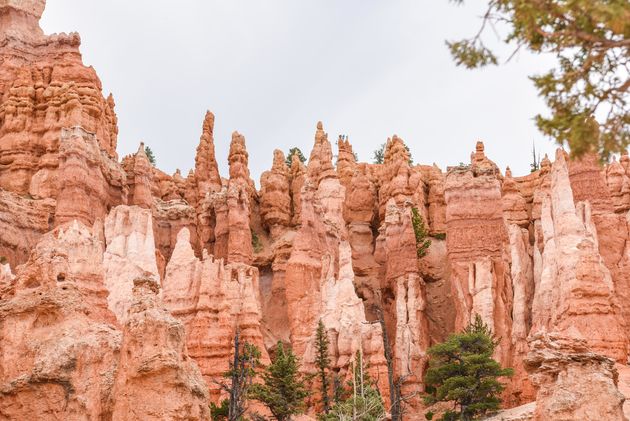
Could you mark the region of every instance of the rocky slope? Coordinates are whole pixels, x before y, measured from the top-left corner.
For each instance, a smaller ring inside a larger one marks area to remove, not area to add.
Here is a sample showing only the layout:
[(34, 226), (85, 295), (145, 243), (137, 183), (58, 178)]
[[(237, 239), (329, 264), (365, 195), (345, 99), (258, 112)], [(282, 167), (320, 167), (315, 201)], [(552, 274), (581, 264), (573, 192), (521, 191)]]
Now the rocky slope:
[[(0, 0), (0, 313), (0, 419), (209, 419), (208, 404), (222, 398), (215, 382), (227, 368), (234, 332), (260, 347), (264, 363), (269, 361), (279, 340), (291, 345), (306, 371), (314, 370), (314, 333), (321, 319), (331, 339), (332, 366), (341, 377), (347, 377), (354, 353), (362, 351), (383, 394), (389, 399), (384, 336), (391, 348), (394, 378), (410, 398), (406, 419), (423, 419), (421, 398), (427, 348), (480, 315), (500, 339), (495, 358), (516, 370), (503, 398), (507, 407), (526, 405), (505, 415), (511, 419), (558, 420), (623, 420), (623, 395), (617, 390), (618, 372), (625, 392), (630, 331), (630, 158), (626, 155), (602, 168), (591, 156), (574, 162), (560, 149), (553, 162), (546, 157), (539, 170), (521, 178), (502, 171), (488, 158), (482, 142), (477, 143), (469, 165), (445, 168), (411, 164), (402, 138), (388, 138), (383, 164), (356, 163), (349, 140), (337, 140), (338, 160), (333, 166), (333, 149), (321, 122), (316, 125), (312, 151), (306, 165), (294, 154), (288, 167), (283, 152), (273, 151), (273, 166), (261, 176), (259, 191), (250, 176), (245, 136), (235, 132), (231, 138), (228, 178), (220, 177), (214, 147), (214, 115), (205, 114), (193, 172), (171, 176), (150, 165), (143, 148), (119, 161), (116, 151), (116, 118), (112, 96), (104, 97), (94, 69), (82, 65), (78, 34), (43, 35), (38, 23), (45, 0)], [(418, 258), (412, 216), (414, 208), (425, 222), (432, 241), (426, 256)], [(311, 400), (310, 412), (317, 411), (317, 399)], [(146, 403), (156, 393), (165, 398)]]

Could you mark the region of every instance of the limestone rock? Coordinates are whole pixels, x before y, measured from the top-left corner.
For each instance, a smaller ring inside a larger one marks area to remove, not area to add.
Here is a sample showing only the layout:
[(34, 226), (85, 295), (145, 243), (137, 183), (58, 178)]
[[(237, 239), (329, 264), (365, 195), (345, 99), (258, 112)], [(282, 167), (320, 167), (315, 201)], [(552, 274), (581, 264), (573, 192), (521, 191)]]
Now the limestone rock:
[(133, 302), (123, 332), (119, 366), (113, 391), (115, 398), (112, 417), (112, 421), (121, 420), (210, 420), (207, 390), (198, 366), (187, 356), (185, 326), (158, 305), (158, 286), (153, 280), (140, 278), (133, 281)]
[(315, 348), (314, 337), (317, 325), (320, 319), (324, 322), (331, 340), (330, 352), (333, 366), (341, 371), (342, 375), (348, 375), (349, 362), (354, 354), (361, 349), (372, 370), (372, 377), (383, 382), (386, 377), (385, 372), (381, 331), (379, 325), (366, 323), (365, 311), (353, 288), (354, 273), (352, 267), (351, 250), (343, 214), (343, 206), (345, 199), (345, 190), (332, 168), (332, 152), (322, 125), (318, 123), (315, 140), (301, 194), (301, 225), (293, 241), (293, 249), (286, 267), (286, 292), (292, 347), (295, 353), (301, 358), (305, 371), (314, 371)]
[(152, 192), (153, 176), (152, 166), (146, 154), (144, 143), (141, 142), (136, 154), (132, 156), (128, 156), (123, 159), (123, 164), (126, 174), (126, 183), (128, 187), (128, 194), (127, 201), (129, 205), (135, 205), (144, 208), (152, 208), (154, 203)]
[(38, 23), (45, 4), (44, 0), (3, 0), (0, 4), (0, 61), (2, 65), (0, 76), (0, 159), (4, 168), (0, 172), (0, 187), (20, 194), (29, 193), (34, 196), (55, 198), (59, 187), (64, 186), (58, 175), (60, 138), (62, 128), (82, 127), (87, 133), (93, 133), (105, 155), (116, 159), (117, 125), (113, 97), (103, 97), (101, 83), (93, 68), (84, 66), (79, 52), (80, 38), (76, 33), (44, 36)]
[(530, 352), (526, 360), (527, 369), (531, 373), (533, 381), (539, 388), (533, 420), (538, 421), (554, 420), (563, 421), (583, 420), (588, 421), (623, 421), (627, 420), (623, 413), (622, 406), (624, 398), (617, 388), (617, 372), (611, 359), (591, 352), (584, 341), (558, 335), (538, 334), (530, 339)]
[(242, 340), (257, 345), (263, 354), (262, 361), (268, 361), (260, 329), (261, 311), (257, 268), (237, 263), (227, 265), (204, 252), (203, 260), (196, 259), (190, 244), (190, 232), (184, 227), (178, 235), (178, 241), (170, 261), (167, 266), (163, 294), (165, 307), (186, 326), (188, 348), (190, 356), (196, 360), (211, 392), (211, 399), (217, 403), (220, 391), (215, 382), (219, 380), (228, 367), (232, 350), (232, 342), (236, 329), (240, 330)]
[(542, 259), (542, 269), (540, 281), (533, 302), (533, 332), (556, 331), (576, 338), (585, 340), (592, 350), (619, 361), (624, 360), (626, 356), (627, 338), (624, 329), (625, 325), (621, 315), (621, 309), (614, 294), (615, 289), (611, 275), (598, 251), (596, 232), (592, 220), (589, 203), (576, 207), (569, 182), (569, 175), (563, 151), (559, 150), (551, 171), (551, 193), (543, 202), (542, 215), (542, 228), (545, 244)]
[(291, 198), (290, 191), (289, 170), (286, 165), (284, 155), (281, 151), (276, 149), (274, 152), (273, 165), (270, 171), (266, 171), (261, 175), (260, 208), (261, 217), (264, 224), (270, 229), (272, 238), (276, 238), (280, 236), (283, 231), (291, 222)]
[(404, 385), (405, 393), (408, 393), (421, 383), (424, 376), (426, 353), (429, 343), (428, 321), (426, 317), (426, 298), (425, 283), (418, 270), (415, 236), (411, 216), (411, 207), (409, 202), (399, 207), (392, 197), (387, 204), (385, 220), (378, 238), (383, 238), (383, 253), (385, 274), (380, 289), (386, 292), (382, 300), (383, 309), (386, 314), (385, 320), (394, 352), (395, 375), (407, 377)]
[(112, 209), (105, 221), (105, 230), (106, 248), (103, 258), (103, 262), (105, 269), (105, 284), (109, 292), (108, 305), (121, 324), (125, 324), (133, 298), (132, 292), (134, 279), (141, 277), (150, 279), (158, 285), (160, 280), (158, 273), (153, 232), (151, 211), (134, 206), (130, 207), (122, 205)]
[(111, 414), (113, 398), (111, 388), (117, 368), (117, 359), (122, 336), (110, 323), (116, 320), (106, 307), (106, 291), (103, 284), (102, 249), (100, 242), (87, 227), (73, 221), (70, 225), (60, 227), (45, 235), (33, 251), (27, 263), (19, 267), (14, 280), (14, 292), (0, 296), (0, 417), (7, 419), (54, 419), (75, 420), (108, 418)]

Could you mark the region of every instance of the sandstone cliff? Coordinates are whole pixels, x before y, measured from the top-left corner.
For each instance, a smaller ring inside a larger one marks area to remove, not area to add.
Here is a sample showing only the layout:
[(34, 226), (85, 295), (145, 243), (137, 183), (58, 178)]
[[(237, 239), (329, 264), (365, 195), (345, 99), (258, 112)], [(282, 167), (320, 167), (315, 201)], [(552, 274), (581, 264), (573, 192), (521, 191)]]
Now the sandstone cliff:
[[(0, 419), (208, 419), (208, 404), (224, 398), (215, 383), (228, 368), (235, 333), (261, 349), (263, 363), (269, 363), (279, 340), (292, 347), (306, 372), (314, 372), (314, 334), (321, 319), (329, 336), (333, 371), (341, 377), (349, 377), (353, 355), (362, 351), (388, 404), (389, 392), (386, 347), (391, 348), (392, 379), (408, 397), (406, 419), (423, 419), (422, 391), (427, 349), (480, 315), (500, 340), (494, 357), (516, 371), (503, 397), (505, 406), (528, 404), (512, 412), (513, 419), (624, 420), (616, 372), (626, 376), (630, 335), (630, 158), (626, 155), (603, 167), (591, 156), (573, 161), (560, 149), (553, 162), (545, 156), (540, 169), (521, 178), (501, 171), (478, 141), (468, 163), (446, 168), (411, 163), (404, 141), (395, 134), (386, 142), (383, 164), (358, 163), (346, 136), (337, 140), (337, 162), (322, 123), (318, 123), (308, 165), (275, 149), (272, 167), (261, 175), (259, 190), (251, 178), (245, 136), (234, 131), (228, 157), (229, 175), (221, 179), (214, 147), (214, 114), (205, 113), (193, 169), (184, 177), (178, 169), (172, 176), (150, 165), (141, 143), (138, 152), (119, 160), (116, 150), (117, 123), (112, 96), (104, 97), (95, 70), (82, 64), (77, 34), (44, 35), (38, 25), (45, 1), (0, 0), (0, 376)], [(421, 216), (432, 244), (419, 258), (412, 214)], [(149, 393), (157, 390), (164, 399), (147, 404)], [(311, 415), (318, 409), (318, 395), (308, 402)]]

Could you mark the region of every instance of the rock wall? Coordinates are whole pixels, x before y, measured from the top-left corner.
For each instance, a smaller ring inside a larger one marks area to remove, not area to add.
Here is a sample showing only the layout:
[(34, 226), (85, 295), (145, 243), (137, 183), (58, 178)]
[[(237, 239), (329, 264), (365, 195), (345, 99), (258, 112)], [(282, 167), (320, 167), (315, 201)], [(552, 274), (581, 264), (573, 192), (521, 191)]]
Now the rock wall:
[[(45, 1), (0, 0), (0, 340), (0, 417), (12, 419), (122, 419), (128, 416), (135, 419), (208, 419), (207, 403), (223, 398), (215, 383), (228, 367), (235, 333), (259, 347), (267, 363), (279, 340), (292, 347), (306, 372), (314, 372), (314, 339), (317, 323), (322, 320), (331, 340), (332, 371), (346, 378), (355, 352), (362, 351), (385, 399), (389, 401), (384, 337), (392, 350), (393, 377), (412, 398), (407, 405), (410, 419), (423, 413), (421, 395), (428, 348), (480, 315), (500, 340), (494, 357), (516, 371), (503, 396), (506, 407), (537, 401), (534, 419), (618, 419), (619, 397), (611, 361), (627, 364), (630, 327), (630, 159), (627, 154), (603, 168), (591, 155), (572, 161), (560, 150), (553, 162), (546, 156), (539, 170), (520, 178), (500, 171), (478, 141), (468, 164), (445, 168), (412, 163), (404, 141), (395, 134), (386, 142), (382, 164), (358, 163), (348, 138), (338, 138), (337, 162), (333, 166), (333, 148), (320, 122), (307, 166), (294, 153), (289, 159), (277, 149), (258, 189), (250, 177), (245, 137), (234, 131), (228, 156), (229, 176), (220, 178), (214, 146), (214, 114), (206, 112), (192, 170), (184, 177), (179, 170), (170, 176), (149, 163), (144, 147), (119, 161), (116, 151), (117, 123), (112, 96), (105, 98), (94, 69), (82, 65), (78, 34), (45, 36), (38, 25)], [(412, 213), (420, 214), (431, 242), (424, 257), (419, 257)], [(147, 391), (157, 390), (168, 399), (147, 407)], [(592, 412), (583, 402), (599, 395)], [(562, 404), (562, 389), (576, 402)], [(309, 401), (311, 414), (317, 410), (317, 397)], [(513, 416), (530, 417), (531, 406)]]
[(260, 327), (261, 323), (261, 310), (258, 281), (258, 269), (241, 263), (224, 264), (223, 260), (217, 260), (205, 252), (202, 261), (195, 257), (190, 241), (190, 232), (184, 227), (178, 235), (177, 244), (166, 269), (163, 296), (165, 307), (186, 326), (186, 343), (190, 354), (197, 362), (210, 390), (212, 400), (218, 402), (221, 391), (215, 382), (228, 370), (234, 335), (238, 329), (242, 341), (257, 345), (262, 351), (262, 362), (269, 362)]
[(132, 207), (122, 205), (113, 209), (106, 218), (104, 228), (106, 247), (103, 257), (103, 263), (105, 270), (105, 285), (108, 290), (108, 307), (116, 316), (120, 323), (124, 324), (127, 319), (133, 298), (132, 292), (135, 279), (140, 278), (149, 279), (159, 285), (160, 281), (156, 258), (155, 241), (153, 235), (151, 211), (134, 206)]
[[(198, 369), (185, 351), (183, 326), (160, 308), (155, 295), (149, 298), (138, 296), (138, 282), (131, 316), (124, 330), (120, 329), (113, 314), (107, 309), (107, 291), (105, 287), (102, 245), (97, 233), (77, 221), (59, 227), (44, 236), (32, 252), (27, 263), (19, 267), (10, 287), (0, 291), (0, 418), (14, 420), (39, 419), (64, 420), (105, 419), (119, 420), (173, 419), (209, 420), (207, 394)], [(149, 398), (157, 395), (170, 397), (166, 400)]]

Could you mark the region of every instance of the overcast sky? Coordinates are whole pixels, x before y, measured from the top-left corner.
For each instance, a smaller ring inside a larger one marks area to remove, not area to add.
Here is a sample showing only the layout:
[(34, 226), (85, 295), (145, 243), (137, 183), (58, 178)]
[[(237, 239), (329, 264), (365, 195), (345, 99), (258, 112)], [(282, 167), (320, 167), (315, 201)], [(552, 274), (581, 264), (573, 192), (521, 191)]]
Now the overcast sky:
[[(474, 35), (486, 0), (470, 0), (461, 8), (446, 0), (62, 0), (48, 0), (41, 24), (46, 33), (78, 31), (81, 35), (84, 64), (94, 66), (102, 81), (105, 94), (114, 93), (119, 124), (118, 150), (121, 157), (136, 150), (139, 141), (145, 141), (154, 151), (160, 168), (171, 174), (178, 167), (185, 176), (192, 166), (206, 109), (215, 112), (215, 141), (221, 173), (227, 176), (227, 156), (232, 130), (245, 134), (253, 179), (258, 183), (261, 172), (271, 167), (273, 149), (299, 146), (308, 157), (312, 147), (316, 121), (322, 120), (332, 142), (341, 134), (347, 134), (361, 161), (371, 161), (373, 150), (395, 133), (408, 143), (416, 163), (436, 163), (442, 168), (468, 161), (477, 139), (485, 142), (487, 155), (504, 170), (508, 164), (516, 175), (528, 174), (533, 141), (541, 152), (552, 152), (556, 146), (537, 132), (532, 117), (545, 109), (527, 75), (543, 72), (552, 62), (523, 52), (506, 65), (473, 71), (455, 67), (443, 41)], [(496, 36), (488, 32), (488, 41), (495, 44)], [(504, 48), (502, 59), (510, 54)]]

